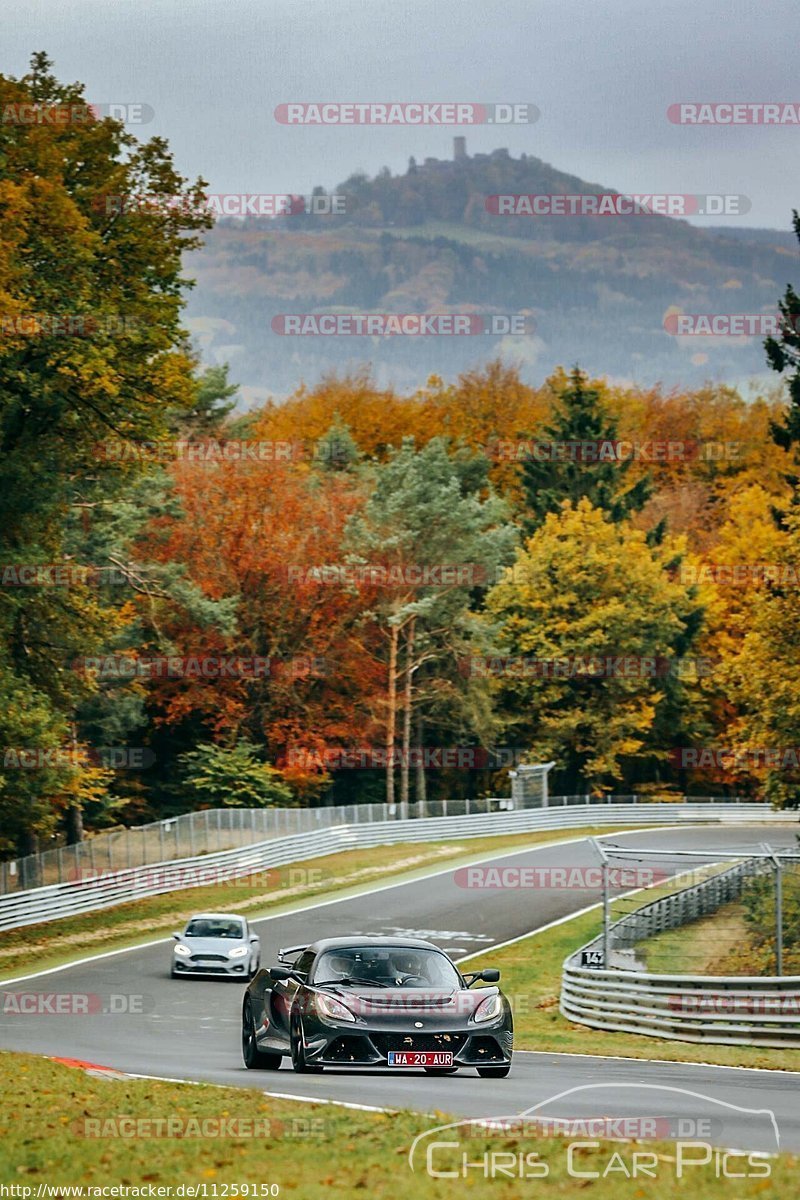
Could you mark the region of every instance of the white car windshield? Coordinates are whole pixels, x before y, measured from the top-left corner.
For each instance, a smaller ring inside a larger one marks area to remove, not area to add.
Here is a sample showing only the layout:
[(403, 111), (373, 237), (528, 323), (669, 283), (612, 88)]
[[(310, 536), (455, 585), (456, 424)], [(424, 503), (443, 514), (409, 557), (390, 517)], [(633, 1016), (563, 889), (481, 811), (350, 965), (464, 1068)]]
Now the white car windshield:
[(311, 982), (316, 984), (341, 982), (349, 985), (362, 986), (452, 989), (460, 987), (461, 983), (456, 969), (446, 956), (437, 951), (424, 948), (348, 946), (344, 948), (325, 951), (317, 961)]
[(195, 918), (188, 923), (184, 936), (191, 937), (236, 939), (241, 940), (245, 937), (242, 922), (234, 920), (203, 918)]

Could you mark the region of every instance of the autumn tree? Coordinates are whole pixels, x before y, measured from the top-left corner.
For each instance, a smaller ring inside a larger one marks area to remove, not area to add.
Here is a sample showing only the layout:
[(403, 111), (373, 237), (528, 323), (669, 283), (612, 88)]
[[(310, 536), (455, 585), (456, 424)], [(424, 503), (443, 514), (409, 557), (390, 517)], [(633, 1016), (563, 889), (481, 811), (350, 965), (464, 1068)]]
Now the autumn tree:
[(645, 533), (614, 521), (584, 498), (576, 503), (564, 501), (558, 513), (549, 513), (488, 597), (487, 612), (498, 624), (498, 643), (512, 664), (507, 671), (499, 659), (496, 684), (500, 703), (535, 761), (556, 760), (560, 777), (569, 790), (608, 790), (624, 777), (625, 764), (654, 755), (666, 760), (666, 747), (650, 743), (659, 707), (667, 701), (660, 663), (670, 663), (690, 648), (689, 632), (698, 628), (698, 610), (690, 589), (670, 575), (677, 547), (649, 547)]
[[(116, 120), (96, 118), (79, 86), (59, 84), (44, 53), (34, 55), (29, 73), (20, 79), (0, 76), (0, 217), (3, 229), (0, 257), (0, 535), (6, 564), (57, 564), (62, 561), (65, 520), (74, 506), (101, 503), (102, 479), (111, 480), (121, 469), (104, 451), (111, 439), (155, 440), (165, 435), (168, 412), (191, 406), (194, 395), (190, 346), (180, 323), (183, 287), (182, 254), (199, 244), (196, 234), (210, 223), (198, 206), (203, 183), (191, 185), (176, 171), (163, 138), (140, 144)], [(76, 707), (87, 694), (87, 682), (65, 665), (91, 652), (118, 618), (107, 611), (96, 589), (79, 583), (74, 587), (3, 587), (0, 596), (0, 707), (6, 710), (6, 734), (13, 746), (69, 741)], [(61, 808), (73, 809), (80, 794), (67, 774), (37, 776), (31, 771), (4, 775), (1, 787), (26, 816), (5, 834), (22, 849), (33, 848), (37, 834), (53, 832)], [(22, 112), (72, 113), (69, 120), (25, 120)]]
[(247, 662), (261, 662), (260, 669), (218, 680), (199, 677), (165, 680), (149, 691), (148, 704), (154, 720), (170, 728), (172, 738), (207, 741), (210, 735), (229, 746), (242, 739), (262, 748), (266, 757), (302, 790), (316, 777), (330, 745), (350, 744), (371, 724), (374, 652), (363, 624), (363, 608), (372, 601), (326, 570), (341, 562), (343, 532), (348, 519), (364, 501), (359, 483), (347, 472), (301, 463), (270, 460), (205, 462), (186, 458), (171, 467), (178, 510), (154, 518), (142, 547), (156, 562), (183, 564), (187, 582), (200, 589), (209, 606), (229, 605), (232, 619), (229, 628), (171, 603), (158, 611), (158, 626), (165, 651), (181, 655), (240, 656)]
[(734, 654), (727, 660), (727, 678), (731, 697), (737, 705), (736, 719), (732, 722), (725, 745), (739, 754), (732, 762), (744, 764), (740, 774), (754, 778), (766, 797), (779, 807), (796, 808), (800, 806), (800, 753), (797, 736), (800, 719), (800, 609), (800, 515), (793, 508), (784, 519), (780, 546), (768, 562), (769, 574), (754, 579), (748, 589), (747, 616)]

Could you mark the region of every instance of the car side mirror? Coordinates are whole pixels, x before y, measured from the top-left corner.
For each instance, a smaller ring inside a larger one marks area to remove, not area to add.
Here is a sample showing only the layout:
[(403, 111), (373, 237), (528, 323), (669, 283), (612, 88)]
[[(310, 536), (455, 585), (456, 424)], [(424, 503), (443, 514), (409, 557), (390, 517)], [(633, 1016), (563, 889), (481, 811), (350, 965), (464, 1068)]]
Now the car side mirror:
[(289, 968), (277, 965), (269, 968), (269, 975), (273, 982), (279, 982), (286, 981), (294, 977), (294, 972)]
[(259, 938), (257, 934), (253, 933), (250, 934), (250, 939), (249, 939), (251, 943), (258, 942)]
[(182, 936), (181, 932), (175, 931), (177, 932), (173, 932), (172, 937), (176, 940), (180, 940)]
[(488, 983), (498, 983), (500, 978), (500, 973), (499, 969), (487, 968), (482, 971), (469, 973), (465, 974), (464, 977), (467, 987), (471, 987), (475, 982), (482, 981)]

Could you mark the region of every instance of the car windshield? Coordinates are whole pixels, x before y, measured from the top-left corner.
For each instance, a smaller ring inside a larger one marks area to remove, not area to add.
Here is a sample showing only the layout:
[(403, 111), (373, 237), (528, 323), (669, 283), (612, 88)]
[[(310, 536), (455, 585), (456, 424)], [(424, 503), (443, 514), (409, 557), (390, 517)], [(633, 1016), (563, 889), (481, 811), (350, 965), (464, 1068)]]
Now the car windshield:
[(244, 936), (243, 926), (240, 921), (215, 918), (194, 918), (187, 925), (184, 936), (189, 937), (236, 939), (242, 940)]
[(444, 954), (431, 949), (408, 947), (362, 947), (355, 945), (323, 952), (318, 959), (311, 979), (312, 983), (343, 983), (348, 985), (363, 986), (453, 989), (461, 986), (458, 974), (454, 966)]

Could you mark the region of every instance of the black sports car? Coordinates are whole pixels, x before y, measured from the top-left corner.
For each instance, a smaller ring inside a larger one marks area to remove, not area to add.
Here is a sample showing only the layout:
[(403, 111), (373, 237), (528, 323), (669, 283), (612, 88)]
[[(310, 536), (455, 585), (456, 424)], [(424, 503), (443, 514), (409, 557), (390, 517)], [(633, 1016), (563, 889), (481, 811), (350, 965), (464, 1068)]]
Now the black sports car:
[(462, 975), (447, 955), (433, 944), (422, 940), (353, 936), (320, 940), (306, 947), (293, 947), (279, 951), (279, 965), (260, 970), (245, 990), (242, 1017), (243, 1058), (247, 1068), (279, 1069), (282, 1057), (289, 1055), (296, 1072), (317, 1072), (327, 1067), (419, 1068), (443, 1076), (471, 1066), (483, 1077), (505, 1077), (511, 1068), (513, 1027), (510, 1005), (497, 985), (470, 990), (475, 982), (495, 985), (500, 977), (496, 969)]

